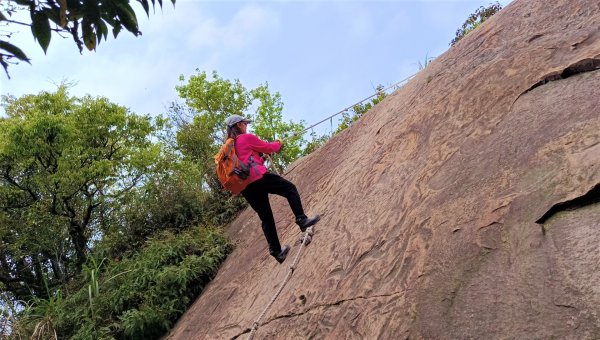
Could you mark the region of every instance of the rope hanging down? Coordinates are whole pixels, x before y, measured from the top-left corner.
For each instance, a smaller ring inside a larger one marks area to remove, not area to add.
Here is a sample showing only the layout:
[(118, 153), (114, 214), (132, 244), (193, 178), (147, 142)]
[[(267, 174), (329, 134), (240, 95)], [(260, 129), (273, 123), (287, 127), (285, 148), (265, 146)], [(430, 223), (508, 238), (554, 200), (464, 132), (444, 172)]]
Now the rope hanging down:
[[(267, 305), (253, 324), (247, 339), (252, 340), (256, 331), (260, 325), (260, 322), (264, 316), (272, 306), (277, 298), (280, 294), (287, 283), (290, 279), (295, 269), (302, 251), (304, 247), (311, 241), (313, 233), (313, 227), (309, 227), (304, 234), (301, 246), (286, 276), (280, 286)], [(328, 120), (332, 120), (332, 118), (347, 111), (355, 106), (360, 104), (365, 101), (402, 83), (412, 78), (416, 73), (404, 79), (379, 91), (370, 96), (365, 98), (346, 108), (310, 126), (299, 132), (283, 138), (284, 141), (303, 134), (310, 129)], [(277, 173), (278, 173), (273, 164), (272, 159), (268, 156), (272, 169)]]
[(301, 253), (304, 247), (310, 243), (312, 239), (313, 231), (313, 227), (311, 226), (305, 231), (301, 245), (299, 250), (293, 262), (290, 266), (287, 274), (276, 293), (273, 296), (270, 301), (256, 320), (253, 325), (247, 340), (253, 340), (254, 334), (260, 325), (261, 320), (274, 303), (291, 277), (295, 269), (299, 259)]

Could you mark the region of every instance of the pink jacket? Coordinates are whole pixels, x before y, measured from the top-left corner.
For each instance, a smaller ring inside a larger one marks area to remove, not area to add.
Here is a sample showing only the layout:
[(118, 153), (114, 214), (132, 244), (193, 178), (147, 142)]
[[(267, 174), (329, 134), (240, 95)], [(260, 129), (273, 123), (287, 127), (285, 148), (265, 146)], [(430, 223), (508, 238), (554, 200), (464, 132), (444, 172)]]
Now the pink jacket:
[(245, 164), (249, 164), (248, 160), (252, 155), (255, 166), (250, 168), (250, 183), (251, 183), (261, 178), (267, 172), (267, 168), (265, 167), (263, 159), (259, 156), (259, 152), (266, 154), (270, 154), (275, 152), (279, 152), (281, 148), (281, 144), (279, 141), (273, 142), (265, 142), (254, 135), (249, 133), (245, 133), (238, 136), (236, 140), (236, 151), (237, 155)]

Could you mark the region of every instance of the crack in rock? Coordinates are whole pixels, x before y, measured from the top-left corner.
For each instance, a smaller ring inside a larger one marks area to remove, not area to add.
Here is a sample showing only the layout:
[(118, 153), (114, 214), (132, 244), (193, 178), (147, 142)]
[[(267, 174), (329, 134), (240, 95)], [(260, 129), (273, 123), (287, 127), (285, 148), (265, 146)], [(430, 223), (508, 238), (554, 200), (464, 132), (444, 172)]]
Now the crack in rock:
[(577, 307), (570, 305), (563, 304), (559, 304), (555, 303), (555, 306), (560, 307), (571, 309), (573, 309), (577, 310)]
[(565, 201), (555, 204), (535, 222), (539, 224), (543, 224), (549, 219), (556, 214), (562, 211), (570, 211), (579, 209), (590, 205), (595, 204), (600, 202), (600, 182), (585, 194), (570, 200)]
[(552, 73), (547, 75), (541, 80), (528, 89), (525, 93), (530, 91), (537, 87), (541, 86), (547, 83), (558, 80), (565, 79), (578, 74), (587, 72), (591, 72), (600, 69), (600, 59), (592, 58), (587, 58), (574, 63), (565, 68), (562, 72), (558, 73)]
[(574, 63), (565, 68), (562, 72), (558, 73), (554, 73), (547, 75), (541, 80), (533, 85), (529, 88), (517, 96), (510, 106), (507, 112), (511, 111), (515, 103), (524, 95), (537, 87), (541, 86), (550, 82), (568, 78), (569, 77), (582, 73), (595, 71), (600, 69), (600, 59), (596, 58), (587, 58)]
[[(335, 302), (319, 304), (312, 306), (301, 312), (285, 314), (273, 317), (263, 323), (260, 324), (259, 327), (265, 326), (273, 321), (286, 318), (291, 318), (301, 316), (316, 309), (321, 308), (328, 308), (334, 306), (338, 306), (344, 303), (361, 299), (369, 299), (389, 297), (396, 296), (404, 293), (398, 292), (394, 292), (396, 293), (378, 295), (368, 296), (359, 296), (351, 298), (343, 299)], [(241, 333), (231, 338), (231, 340), (237, 339), (244, 334), (250, 333), (251, 328), (247, 328)]]

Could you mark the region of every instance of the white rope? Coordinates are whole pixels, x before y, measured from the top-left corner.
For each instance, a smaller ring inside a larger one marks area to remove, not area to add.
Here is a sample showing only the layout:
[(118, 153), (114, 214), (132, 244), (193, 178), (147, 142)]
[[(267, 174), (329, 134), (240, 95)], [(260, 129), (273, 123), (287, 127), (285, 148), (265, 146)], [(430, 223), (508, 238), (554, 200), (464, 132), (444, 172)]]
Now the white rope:
[(307, 242), (308, 239), (312, 239), (313, 231), (313, 227), (311, 226), (305, 231), (301, 246), (292, 264), (289, 268), (289, 270), (285, 278), (277, 291), (273, 296), (270, 301), (256, 320), (253, 324), (251, 330), (247, 339), (249, 340), (253, 339), (254, 334), (260, 325), (261, 320), (274, 303), (291, 277), (295, 269), (302, 251)]
[(267, 154), (266, 155), (266, 161), (267, 159), (269, 163), (269, 167), (275, 174), (280, 175), (281, 175), (277, 169), (276, 168), (272, 158), (271, 159), (271, 155)]
[[(311, 238), (313, 234), (313, 227), (309, 227), (305, 232), (301, 246), (287, 274), (279, 288), (262, 312), (253, 324), (251, 330), (247, 339), (249, 340), (253, 339), (254, 334), (260, 325), (261, 320), (274, 303), (293, 274), (303, 248), (306, 244), (307, 239)], [(384, 92), (412, 78), (417, 73), (403, 79), (396, 83), (376, 92), (372, 95), (363, 99), (348, 107), (310, 126), (299, 132), (283, 138), (284, 141), (303, 134), (307, 131), (324, 122), (333, 118), (334, 117), (347, 111), (367, 100)], [(278, 171), (276, 170), (271, 157), (267, 155), (271, 167), (274, 172), (278, 174)]]

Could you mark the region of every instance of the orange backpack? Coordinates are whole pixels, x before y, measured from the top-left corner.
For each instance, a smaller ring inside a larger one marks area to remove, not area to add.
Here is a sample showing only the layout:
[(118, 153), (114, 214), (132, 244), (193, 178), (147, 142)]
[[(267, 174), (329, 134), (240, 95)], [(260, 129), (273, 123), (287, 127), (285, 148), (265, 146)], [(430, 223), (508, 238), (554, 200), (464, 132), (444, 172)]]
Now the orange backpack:
[(216, 166), (216, 173), (219, 180), (223, 187), (234, 194), (238, 194), (245, 189), (249, 182), (249, 178), (250, 167), (242, 162), (237, 156), (235, 148), (235, 139), (231, 138), (228, 138), (225, 143), (214, 157)]

